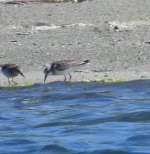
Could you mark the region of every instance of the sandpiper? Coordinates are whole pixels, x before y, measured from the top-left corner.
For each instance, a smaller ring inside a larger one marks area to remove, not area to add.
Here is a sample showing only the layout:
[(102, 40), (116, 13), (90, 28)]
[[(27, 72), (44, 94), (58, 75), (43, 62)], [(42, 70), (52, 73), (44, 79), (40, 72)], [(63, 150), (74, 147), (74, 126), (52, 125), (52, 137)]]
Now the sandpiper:
[(63, 80), (66, 81), (66, 75), (69, 75), (69, 82), (70, 82), (72, 75), (71, 77), (70, 73), (76, 71), (82, 66), (90, 62), (88, 61), (90, 60), (81, 61), (83, 62), (78, 62), (75, 60), (61, 60), (63, 61), (58, 61), (54, 62), (49, 66), (46, 67), (44, 71), (45, 76), (44, 81), (45, 82), (48, 75), (64, 75), (65, 79)]
[(11, 84), (10, 79), (9, 81), (10, 77), (12, 80), (11, 81), (16, 84), (18, 84), (12, 79), (15, 77), (19, 75), (19, 74), (25, 78), (23, 74), (20, 70), (20, 67), (18, 65), (14, 64), (2, 64), (4, 65), (0, 65), (2, 72), (8, 79), (9, 84)]

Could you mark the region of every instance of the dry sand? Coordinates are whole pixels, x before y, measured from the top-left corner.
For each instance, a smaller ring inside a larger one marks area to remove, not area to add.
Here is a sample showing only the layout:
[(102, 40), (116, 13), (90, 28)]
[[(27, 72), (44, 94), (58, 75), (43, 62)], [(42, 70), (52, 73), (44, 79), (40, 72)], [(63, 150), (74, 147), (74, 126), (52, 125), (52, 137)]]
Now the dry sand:
[[(141, 0), (95, 0), (91, 1), (86, 1), (79, 3), (68, 2), (64, 3), (34, 3), (12, 4), (8, 4), (0, 3), (0, 63), (15, 63), (21, 65), (24, 73), (28, 82), (36, 83), (43, 82), (43, 76), (44, 64), (49, 63), (56, 60), (69, 59), (83, 60), (90, 59), (91, 63), (84, 68), (83, 67), (81, 72), (72, 73), (73, 79), (72, 81), (81, 81), (84, 79), (94, 80), (95, 79), (102, 79), (105, 77), (113, 77), (125, 80), (129, 80), (150, 78), (149, 67), (150, 69), (150, 1), (148, 0), (141, 1)], [(56, 80), (63, 80), (63, 76), (57, 77), (53, 76), (48, 78), (48, 82)], [(1, 84), (7, 83), (7, 79), (0, 73)], [(23, 82), (22, 77), (17, 77), (15, 81)]]

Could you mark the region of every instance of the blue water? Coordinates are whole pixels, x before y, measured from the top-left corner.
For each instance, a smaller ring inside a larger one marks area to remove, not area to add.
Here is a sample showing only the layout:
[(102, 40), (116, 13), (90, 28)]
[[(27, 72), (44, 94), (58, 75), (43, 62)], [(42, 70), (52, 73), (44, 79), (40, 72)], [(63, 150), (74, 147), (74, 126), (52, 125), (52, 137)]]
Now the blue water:
[(57, 82), (46, 84), (38, 84), (30, 87), (10, 88), (0, 88), (0, 154), (31, 154), (29, 153), (38, 154), (115, 154), (150, 154), (150, 80), (138, 80), (140, 81), (135, 81), (120, 83), (111, 83), (107, 84), (95, 83), (79, 83)]

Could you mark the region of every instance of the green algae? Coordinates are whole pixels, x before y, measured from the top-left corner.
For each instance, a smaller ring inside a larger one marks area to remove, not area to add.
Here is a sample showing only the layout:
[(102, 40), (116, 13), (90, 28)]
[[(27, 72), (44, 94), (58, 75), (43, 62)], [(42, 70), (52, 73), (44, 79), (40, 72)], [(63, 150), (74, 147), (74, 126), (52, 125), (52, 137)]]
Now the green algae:
[(11, 88), (24, 87), (28, 87), (34, 85), (28, 82), (26, 82), (22, 84), (17, 84), (19, 83), (15, 84), (9, 84), (11, 85), (7, 84), (9, 85), (4, 85), (0, 86), (2, 88)]
[(150, 19), (147, 17), (132, 17), (134, 18), (129, 18), (128, 21), (148, 21)]
[(124, 82), (124, 80), (116, 78), (104, 78), (102, 79), (98, 79), (92, 80), (84, 79), (83, 82), (92, 82), (105, 83), (117, 83)]

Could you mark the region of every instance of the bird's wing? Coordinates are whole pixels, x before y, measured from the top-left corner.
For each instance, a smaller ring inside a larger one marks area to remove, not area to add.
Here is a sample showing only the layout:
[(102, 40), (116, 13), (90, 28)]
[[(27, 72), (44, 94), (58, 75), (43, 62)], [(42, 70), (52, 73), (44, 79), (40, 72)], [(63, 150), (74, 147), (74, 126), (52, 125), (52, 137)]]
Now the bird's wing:
[(15, 64), (6, 64), (8, 68), (12, 68), (17, 70), (21, 69), (19, 68), (21, 67)]
[(8, 66), (7, 67), (14, 70), (20, 74), (20, 75), (24, 77), (24, 75), (20, 70), (20, 66), (19, 66), (15, 64), (7, 64)]
[(65, 60), (61, 61), (57, 61), (55, 62), (51, 65), (51, 69), (56, 69), (62, 71), (70, 67), (72, 67), (76, 65), (76, 61), (74, 60)]

